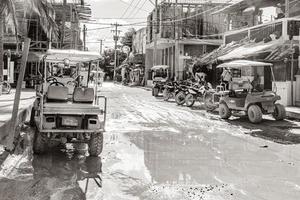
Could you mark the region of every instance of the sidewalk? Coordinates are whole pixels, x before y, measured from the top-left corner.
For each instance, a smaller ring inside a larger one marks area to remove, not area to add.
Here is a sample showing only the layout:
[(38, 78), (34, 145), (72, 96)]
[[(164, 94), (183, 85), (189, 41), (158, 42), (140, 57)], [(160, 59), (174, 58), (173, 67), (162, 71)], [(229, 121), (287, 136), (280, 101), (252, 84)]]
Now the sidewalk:
[[(15, 90), (11, 90), (13, 91), (9, 94), (4, 94), (0, 96), (0, 143), (1, 145), (3, 141), (6, 136), (8, 127), (9, 127), (9, 122), (11, 118), (13, 105), (14, 102)], [(26, 120), (30, 116), (31, 108), (35, 99), (35, 91), (33, 90), (26, 89), (22, 91), (21, 95), (21, 99), (19, 107), (19, 113), (18, 117), (20, 123)]]
[(286, 111), (287, 117), (300, 120), (300, 108), (298, 107), (286, 107)]

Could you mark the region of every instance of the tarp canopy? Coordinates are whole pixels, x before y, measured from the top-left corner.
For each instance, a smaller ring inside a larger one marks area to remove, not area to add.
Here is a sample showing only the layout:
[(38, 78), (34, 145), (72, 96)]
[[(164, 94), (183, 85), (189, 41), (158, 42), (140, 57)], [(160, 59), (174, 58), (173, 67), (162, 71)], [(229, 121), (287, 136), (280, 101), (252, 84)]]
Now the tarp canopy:
[(246, 60), (237, 60), (233, 61), (225, 63), (218, 65), (217, 69), (218, 68), (234, 68), (251, 67), (260, 67), (273, 66), (273, 64), (269, 63), (261, 62)]
[(169, 66), (165, 65), (158, 65), (153, 67), (152, 66), (151, 70), (156, 70), (161, 69), (165, 70), (169, 68)]
[(276, 40), (266, 43), (263, 42), (246, 44), (244, 45), (234, 49), (228, 53), (222, 56), (218, 57), (218, 60), (224, 61), (228, 60), (239, 59), (248, 58), (246, 57), (252, 56), (265, 52), (271, 52), (276, 48), (279, 46), (284, 44), (284, 41), (282, 40)]
[(284, 4), (284, 0), (240, 0), (240, 1), (227, 6), (213, 13), (213, 14), (217, 14), (221, 13), (225, 14), (234, 13), (241, 10), (245, 10), (245, 9), (253, 6), (261, 8), (273, 6), (276, 6), (277, 3), (281, 3)]
[(54, 49), (50, 49), (46, 52), (46, 56), (45, 60), (49, 62), (55, 62), (53, 63), (62, 62), (66, 59), (68, 59), (71, 63), (75, 63), (88, 62), (102, 59), (102, 56), (97, 52), (82, 51), (76, 50), (66, 50)]

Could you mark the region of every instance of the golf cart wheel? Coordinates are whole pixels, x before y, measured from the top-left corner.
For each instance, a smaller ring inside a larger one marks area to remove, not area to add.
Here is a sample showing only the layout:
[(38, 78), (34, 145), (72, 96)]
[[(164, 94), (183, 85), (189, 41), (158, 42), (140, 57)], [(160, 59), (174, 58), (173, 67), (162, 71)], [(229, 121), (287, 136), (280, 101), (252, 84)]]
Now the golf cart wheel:
[(247, 112), (249, 120), (252, 123), (260, 123), (262, 120), (262, 112), (261, 108), (257, 105), (252, 105), (248, 108), (248, 112)]
[(275, 109), (273, 114), (272, 114), (276, 121), (277, 119), (277, 121), (285, 119), (286, 115), (286, 111), (284, 106), (280, 104), (275, 104)]
[(183, 105), (185, 103), (185, 99), (186, 95), (182, 92), (180, 92), (175, 96), (175, 100), (178, 106), (179, 105)]
[(34, 127), (35, 125), (35, 120), (34, 122), (35, 116), (35, 111), (34, 107), (32, 107), (31, 112), (30, 119), (29, 123), (31, 127)]
[(219, 114), (222, 119), (228, 119), (230, 118), (232, 113), (231, 112), (231, 111), (228, 106), (224, 103), (221, 103), (219, 107)]
[(170, 93), (168, 89), (166, 87), (163, 91), (163, 97), (164, 101), (168, 101), (170, 98)]
[(213, 99), (213, 94), (209, 92), (205, 93), (205, 94), (203, 98), (203, 100), (205, 107), (206, 111), (210, 111), (210, 112), (214, 111), (217, 107), (217, 106), (218, 105), (214, 104)]
[(159, 89), (157, 88), (153, 88), (152, 90), (154, 98), (155, 97), (157, 97), (159, 93)]
[(185, 98), (185, 103), (187, 106), (188, 107), (192, 107), (194, 105), (195, 101), (194, 96), (191, 94), (187, 94)]
[(95, 156), (95, 157), (99, 156), (102, 152), (103, 148), (103, 133), (101, 132), (102, 133), (98, 133), (92, 134), (91, 138), (89, 142), (89, 152), (90, 156)]
[(33, 152), (36, 154), (42, 154), (46, 152), (47, 148), (47, 139), (45, 134), (40, 133), (37, 129), (38, 128), (36, 128), (34, 136), (33, 147)]

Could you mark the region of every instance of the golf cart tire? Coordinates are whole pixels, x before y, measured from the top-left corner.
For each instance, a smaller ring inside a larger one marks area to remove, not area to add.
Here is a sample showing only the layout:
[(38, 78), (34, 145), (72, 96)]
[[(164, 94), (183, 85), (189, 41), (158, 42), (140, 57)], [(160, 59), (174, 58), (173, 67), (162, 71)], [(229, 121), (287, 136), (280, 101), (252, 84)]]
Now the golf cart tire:
[(272, 114), (275, 120), (280, 121), (280, 120), (284, 120), (286, 117), (286, 111), (284, 106), (280, 104), (275, 104), (275, 110), (273, 114)]
[(95, 157), (99, 156), (102, 152), (103, 148), (103, 133), (101, 132), (102, 133), (98, 133), (92, 134), (92, 135), (89, 142), (89, 152), (90, 156), (94, 156)]
[(252, 123), (256, 124), (261, 122), (262, 120), (262, 112), (261, 108), (257, 105), (251, 105), (248, 109), (247, 113), (248, 115), (249, 121)]
[(158, 97), (159, 91), (159, 89), (157, 88), (153, 88), (152, 91), (153, 91), (153, 95), (154, 97)]
[[(191, 94), (187, 94), (185, 98), (185, 103), (187, 107), (192, 107), (194, 105), (195, 101), (194, 96)], [(188, 100), (190, 98), (193, 100)]]
[(219, 114), (222, 119), (228, 119), (230, 118), (232, 114), (231, 111), (227, 105), (228, 104), (222, 103), (221, 103), (219, 107)]
[(44, 139), (42, 135), (36, 128), (34, 135), (33, 148), (33, 152), (36, 154), (42, 154), (46, 152), (47, 148), (47, 143), (45, 139), (45, 137)]
[(179, 105), (183, 105), (185, 103), (185, 99), (186, 95), (182, 92), (180, 92), (175, 96), (175, 100), (178, 106)]
[(34, 127), (35, 125), (35, 120), (34, 122), (35, 115), (35, 111), (34, 107), (32, 107), (31, 112), (30, 119), (29, 123), (31, 127)]
[(163, 91), (163, 97), (164, 101), (168, 101), (170, 98), (170, 91), (169, 93), (168, 89), (165, 88)]

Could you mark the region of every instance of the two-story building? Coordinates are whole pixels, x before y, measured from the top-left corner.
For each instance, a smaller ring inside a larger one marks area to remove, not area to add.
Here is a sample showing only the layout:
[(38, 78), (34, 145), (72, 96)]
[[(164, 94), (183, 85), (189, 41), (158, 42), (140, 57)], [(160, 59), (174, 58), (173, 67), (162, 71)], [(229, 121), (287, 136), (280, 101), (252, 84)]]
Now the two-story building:
[[(270, 76), (270, 71), (266, 70), (260, 72), (262, 84), (268, 89), (277, 89), (277, 93), (281, 96), (281, 103), (287, 106), (294, 105), (300, 106), (300, 82), (299, 57), (300, 27), (300, 1), (290, 1), (288, 18), (282, 17), (277, 18), (275, 13), (271, 20), (267, 22), (260, 20), (261, 10), (268, 8), (275, 10), (279, 3), (282, 5), (286, 5), (284, 0), (273, 1), (253, 0), (241, 0), (240, 2), (228, 6), (214, 13), (226, 15), (227, 25), (227, 31), (224, 35), (222, 48), (217, 50), (199, 62), (219, 63), (237, 59), (247, 59), (274, 63), (274, 68), (275, 80)], [(251, 8), (253, 12), (250, 15)], [(244, 16), (252, 16), (249, 18)], [(287, 9), (283, 8), (284, 12)]]
[(24, 5), (24, 0), (15, 0), (16, 11), (18, 23), (18, 37), (16, 38), (14, 29), (10, 22), (5, 24), (4, 33), (4, 80), (8, 80), (13, 85), (16, 83), (19, 71), (20, 62), (21, 62), (20, 58), (22, 53), (23, 44), (22, 42), (24, 38), (29, 37), (31, 40), (25, 76), (24, 80), (28, 87), (33, 87), (34, 82), (33, 80), (35, 75), (38, 75), (38, 69), (45, 52), (50, 48), (75, 49), (83, 50), (83, 44), (80, 38), (81, 32), (80, 25), (80, 21), (90, 18), (91, 10), (88, 5), (87, 7), (83, 0), (54, 0), (49, 3), (49, 10), (48, 14), (52, 19), (55, 24), (55, 30), (46, 26), (45, 24), (41, 22), (41, 18), (35, 13), (28, 11)]
[[(149, 72), (154, 65), (168, 65), (170, 68), (170, 77), (179, 80), (184, 79), (184, 73), (189, 63), (193, 57), (199, 57), (204, 54), (213, 50), (222, 44), (222, 33), (227, 29), (223, 22), (224, 18), (223, 14), (215, 15), (210, 14), (228, 5), (228, 1), (222, 0), (214, 0), (208, 1), (202, 0), (198, 1), (174, 0), (165, 0), (160, 3), (156, 12), (156, 9), (148, 16), (147, 33), (146, 62), (146, 71)], [(146, 74), (146, 80), (151, 79), (150, 72)], [(147, 82), (151, 85), (151, 80)], [(156, 13), (158, 17), (154, 17)]]

